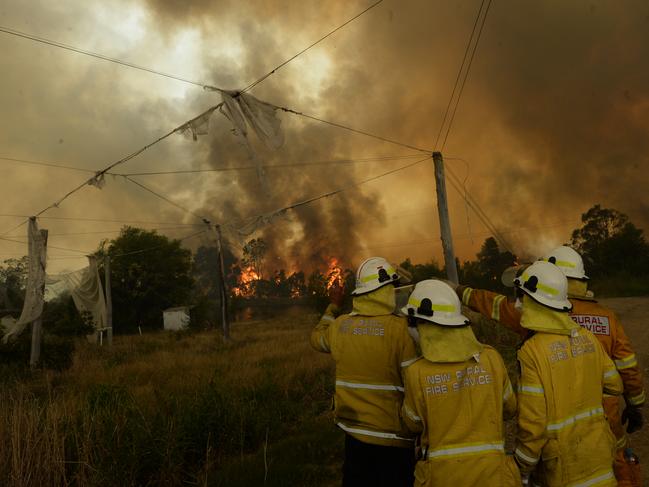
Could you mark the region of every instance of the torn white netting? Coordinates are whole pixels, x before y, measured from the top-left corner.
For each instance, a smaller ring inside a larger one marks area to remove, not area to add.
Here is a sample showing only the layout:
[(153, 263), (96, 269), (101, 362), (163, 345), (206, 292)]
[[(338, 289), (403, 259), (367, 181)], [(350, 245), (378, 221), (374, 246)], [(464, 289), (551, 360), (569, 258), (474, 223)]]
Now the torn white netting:
[(46, 255), (47, 231), (40, 231), (35, 218), (30, 218), (28, 226), (28, 245), (29, 259), (28, 276), (24, 306), (20, 318), (7, 332), (2, 339), (5, 343), (22, 333), (26, 326), (40, 317), (43, 309), (44, 287), (45, 283)]
[(253, 96), (248, 94), (232, 91), (228, 92), (222, 91), (222, 99), (224, 104), (221, 111), (233, 124), (236, 131), (245, 138), (248, 134), (248, 130), (247, 125), (251, 127), (259, 139), (268, 147), (272, 149), (278, 149), (284, 144), (284, 136), (281, 127), (281, 122), (276, 113), (277, 107), (268, 103), (259, 100)]
[(262, 161), (252, 147), (248, 137), (248, 126), (250, 126), (260, 140), (269, 148), (276, 149), (282, 146), (284, 142), (284, 136), (281, 127), (281, 121), (277, 116), (275, 106), (261, 101), (250, 95), (238, 92), (230, 92), (222, 91), (223, 104), (220, 109), (221, 113), (233, 124), (233, 133), (242, 137), (250, 159), (255, 166), (258, 178), (264, 190), (268, 192)]
[(47, 280), (48, 286), (52, 290), (60, 284), (64, 284), (71, 296), (79, 313), (82, 317), (89, 316), (92, 320), (92, 326), (98, 331), (107, 328), (107, 311), (103, 289), (98, 270), (96, 258), (92, 256), (88, 256), (89, 266), (68, 274), (61, 275), (49, 276)]
[(70, 292), (78, 311), (82, 316), (88, 312), (92, 318), (92, 324), (96, 330), (101, 330), (107, 327), (107, 311), (103, 289), (98, 270), (96, 258), (89, 255), (89, 266), (79, 271), (68, 274), (63, 276), (63, 280), (66, 284)]
[(197, 117), (189, 121), (177, 129), (176, 132), (182, 135), (189, 136), (195, 141), (197, 141), (199, 135), (206, 135), (209, 131), (209, 121), (216, 107), (213, 107), (208, 110)]

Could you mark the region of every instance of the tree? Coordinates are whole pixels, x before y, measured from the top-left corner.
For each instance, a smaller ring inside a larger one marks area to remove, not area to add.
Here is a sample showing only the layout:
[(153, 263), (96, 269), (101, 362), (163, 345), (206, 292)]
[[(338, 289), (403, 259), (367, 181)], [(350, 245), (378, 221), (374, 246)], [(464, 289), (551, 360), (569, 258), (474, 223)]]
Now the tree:
[(480, 250), (476, 256), (478, 261), (466, 261), (460, 270), (460, 278), (461, 282), (465, 282), (475, 287), (501, 292), (506, 291), (500, 280), (503, 271), (516, 263), (516, 256), (508, 251), (501, 252), (497, 242), (493, 237), (489, 237), (484, 241)]
[(151, 329), (160, 329), (163, 325), (163, 310), (169, 307), (189, 304), (193, 283), (191, 275), (191, 252), (181, 247), (180, 240), (172, 240), (155, 232), (133, 227), (124, 227), (116, 239), (103, 243), (98, 252), (100, 256), (106, 252), (112, 256), (111, 267), (113, 306), (113, 320), (115, 333), (135, 332), (138, 326)]
[(582, 227), (573, 231), (570, 245), (582, 255), (587, 273), (593, 276), (599, 276), (626, 273), (630, 275), (644, 275), (649, 272), (649, 246), (644, 238), (642, 231), (629, 221), (628, 216), (614, 209), (603, 208), (598, 203), (581, 216)]
[(14, 311), (22, 309), (25, 293), (28, 271), (28, 257), (25, 256), (19, 259), (9, 259), (4, 261), (0, 268), (0, 309), (7, 311)]
[(445, 277), (444, 273), (435, 260), (432, 260), (425, 264), (412, 264), (410, 258), (408, 258), (400, 264), (400, 267), (412, 274), (412, 283), (414, 284), (423, 280), (435, 278)]
[(259, 279), (263, 279), (263, 262), (267, 249), (267, 244), (261, 237), (256, 239), (253, 239), (246, 243), (243, 248), (243, 255), (242, 264), (246, 267), (252, 267), (253, 269), (259, 277)]

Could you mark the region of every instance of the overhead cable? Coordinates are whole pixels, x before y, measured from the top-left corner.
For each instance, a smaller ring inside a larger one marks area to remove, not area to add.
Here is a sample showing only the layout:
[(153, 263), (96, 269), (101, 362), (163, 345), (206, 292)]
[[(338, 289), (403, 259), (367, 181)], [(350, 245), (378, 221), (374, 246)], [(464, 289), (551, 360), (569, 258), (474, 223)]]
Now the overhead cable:
[[(287, 163), (264, 166), (264, 169), (317, 166), (321, 165), (338, 164), (349, 164), (373, 162), (388, 161), (420, 157), (419, 153), (408, 155), (380, 156), (372, 157), (340, 159), (298, 163)], [(256, 169), (256, 166), (237, 166), (233, 167), (213, 168), (180, 170), (141, 172), (133, 173), (123, 173), (107, 172), (106, 174), (114, 176), (141, 176), (160, 175), (183, 174), (232, 171), (243, 170)], [(25, 164), (50, 167), (58, 169), (71, 170), (95, 174), (96, 171), (79, 167), (64, 165), (59, 163), (0, 157), (0, 161), (8, 161)]]
[(446, 133), (440, 150), (443, 151), (445, 147), (462, 95), (472, 64), (484, 27), (486, 20), (492, 1), (493, 0), (488, 0), (488, 2), (485, 10), (474, 46), (461, 84), (458, 95), (449, 123), (448, 122)]
[[(122, 223), (126, 224), (130, 223), (148, 225), (167, 225), (191, 227), (192, 226), (197, 226), (200, 224), (193, 224), (178, 222), (156, 221), (131, 220), (123, 219), (109, 219), (91, 218), (69, 217), (45, 216), (40, 216), (39, 219), (73, 221), (93, 222), (112, 223)], [(15, 214), (0, 214), (0, 217), (23, 218), (29, 218), (29, 215)]]
[(135, 180), (130, 177), (126, 176), (126, 179), (139, 187), (160, 199), (190, 214), (199, 219), (204, 223), (209, 223), (209, 219), (208, 219), (181, 205), (161, 194), (139, 182)]
[(311, 115), (285, 107), (279, 106), (274, 106), (279, 110), (309, 119), (332, 126), (376, 139), (406, 148), (425, 153), (431, 154), (433, 150), (424, 149), (405, 143), (374, 134), (335, 122), (330, 121)]
[[(330, 197), (356, 187), (409, 168), (419, 164), (429, 159), (429, 156), (411, 163), (363, 180), (353, 182), (350, 184), (342, 187), (292, 204), (275, 210), (263, 215), (258, 215), (245, 218), (238, 221), (238, 222), (245, 221), (268, 219), (286, 212), (325, 198)], [(237, 222), (233, 221), (229, 221), (221, 225), (232, 225)]]
[(342, 24), (326, 34), (322, 37), (288, 59), (283, 62), (266, 74), (243, 89), (242, 92), (247, 92), (266, 79), (283, 67), (295, 59), (333, 34), (358, 18), (381, 3), (384, 0), (378, 0), (362, 11)]
[(23, 38), (88, 56), (113, 63), (165, 77), (205, 88), (206, 87), (216, 91), (221, 91), (219, 88), (208, 85), (204, 83), (192, 80), (175, 75), (132, 63), (91, 51), (53, 40), (19, 31), (5, 26), (0, 26), (0, 32)]
[(21, 159), (5, 157), (0, 157), (0, 161), (5, 161), (15, 163), (32, 165), (49, 167), (54, 168), (68, 170), (72, 170), (81, 172), (92, 173), (96, 173), (93, 170), (53, 163)]
[[(205, 115), (214, 111), (220, 107), (223, 103), (219, 103), (186, 122), (182, 124), (128, 155), (112, 163), (100, 170), (96, 171), (94, 176), (86, 180), (68, 192), (53, 203), (38, 212), (32, 216), (39, 217), (47, 211), (53, 208), (57, 208), (69, 197), (87, 185), (98, 182), (107, 173), (112, 169), (127, 162), (150, 148), (160, 142), (200, 119), (206, 116)], [(3, 236), (11, 233), (25, 224), (29, 221), (26, 219), (18, 225), (0, 235)]]
[[(24, 32), (5, 26), (0, 26), (0, 32), (73, 52), (153, 74), (201, 87), (212, 91), (223, 92), (227, 90), (206, 83), (193, 80), (140, 65), (71, 45)], [(384, 0), (378, 0), (361, 12), (348, 20), (302, 50), (283, 62), (261, 77), (244, 88), (241, 92), (247, 92), (283, 67), (327, 38), (381, 3)]]
[(476, 16), (472, 30), (464, 52), (463, 58), (458, 71), (451, 95), (447, 104), (437, 136), (434, 147), (437, 148), (441, 135), (446, 124), (447, 117), (449, 113), (452, 103), (455, 97), (456, 91), (460, 81), (461, 75), (464, 69), (465, 64), (475, 33), (482, 11), (485, 1), (486, 0), (482, 0), (480, 7)]

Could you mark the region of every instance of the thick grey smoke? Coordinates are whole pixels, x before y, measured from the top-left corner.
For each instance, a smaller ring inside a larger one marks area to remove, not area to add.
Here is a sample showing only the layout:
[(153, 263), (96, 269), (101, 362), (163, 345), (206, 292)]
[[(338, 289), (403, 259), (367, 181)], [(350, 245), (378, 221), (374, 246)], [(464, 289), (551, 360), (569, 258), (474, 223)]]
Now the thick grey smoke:
[[(522, 4), (518, 2), (494, 2), (445, 152), (469, 161), (467, 186), (519, 254), (541, 252), (545, 246), (567, 240), (582, 211), (597, 202), (628, 212), (642, 227), (649, 222), (649, 199), (641, 190), (649, 181), (649, 137), (649, 65), (641, 60), (649, 58), (649, 5), (640, 1), (630, 3), (577, 1)], [(324, 45), (335, 61), (327, 90), (317, 101), (317, 111), (338, 120), (423, 147), (432, 147), (479, 2), (421, 2), (396, 5), (388, 1)], [(390, 208), (429, 205), (431, 200), (396, 201), (390, 194), (407, 194), (412, 181), (407, 175), (387, 181), (385, 191), (361, 190), (298, 213), (296, 219), (305, 234), (287, 249), (288, 224), (265, 229), (263, 236), (272, 242), (279, 257), (296, 253), (307, 260), (306, 248), (318, 255), (324, 231), (327, 235), (324, 250), (341, 249), (345, 257), (358, 257), (358, 243), (370, 244), (380, 233), (377, 226), (404, 226)], [(251, 75), (287, 56), (273, 39), (283, 39), (287, 32), (308, 32), (311, 39), (355, 10), (348, 4), (333, 10), (319, 4), (297, 9), (285, 2), (265, 2), (263, 10), (234, 8), (221, 2), (194, 2), (189, 9), (181, 3), (150, 0), (150, 7), (166, 26), (199, 23), (221, 9), (235, 15), (246, 54), (243, 72)], [(269, 171), (269, 180), (276, 192), (268, 201), (262, 196), (251, 172), (239, 179), (241, 193), (230, 207), (235, 213), (280, 204), (343, 182), (364, 170), (337, 170), (334, 166), (325, 171)], [(289, 131), (286, 151), (268, 156), (267, 162), (325, 159), (383, 145), (316, 126), (304, 125)], [(464, 208), (458, 195), (451, 196), (458, 251), (465, 256), (483, 240), (486, 231), (472, 214), (467, 228)], [(296, 102), (290, 90), (305, 91), (298, 68), (285, 76), (280, 72), (258, 89), (264, 98), (291, 105)], [(437, 235), (434, 216), (427, 219), (424, 233), (415, 215), (406, 231), (396, 233), (390, 242), (409, 241)], [(211, 157), (212, 164), (224, 164), (222, 141), (215, 141)], [(462, 178), (467, 170), (460, 162), (447, 162)], [(472, 246), (465, 237), (475, 233)], [(386, 218), (380, 211), (387, 204)]]
[[(649, 221), (649, 137), (649, 5), (642, 1), (521, 2), (494, 0), (445, 151), (448, 169), (455, 172), (519, 254), (534, 255), (568, 239), (582, 212), (596, 202), (625, 212), (644, 229)], [(480, 2), (386, 1), (270, 77), (252, 91), (259, 98), (432, 150), (439, 126)], [(0, 18), (9, 25), (231, 89), (241, 88), (367, 6), (369, 2), (270, 1), (266, 2), (140, 0), (109, 9), (100, 2), (79, 4), (70, 0), (55, 8), (48, 2), (31, 11), (15, 0), (1, 7)], [(2, 38), (3, 79), (0, 100), (5, 112), (0, 139), (7, 154), (47, 160), (62, 160), (95, 168), (128, 152), (179, 122), (187, 120), (218, 100), (214, 94), (161, 78), (35, 46), (20, 40)], [(395, 260), (410, 256), (417, 261), (441, 257), (431, 164), (426, 163), (290, 213), (260, 233), (272, 247), (271, 261), (286, 268), (319, 266), (330, 255), (342, 257), (350, 266), (368, 254), (383, 254)], [(395, 161), (266, 170), (270, 197), (264, 193), (253, 171), (229, 171), (213, 176), (146, 179), (150, 185), (220, 222), (256, 215), (386, 171), (409, 161)], [(287, 144), (275, 153), (252, 140), (267, 165), (413, 153), (405, 149), (281, 113)], [(216, 113), (209, 137), (193, 145), (174, 142), (160, 147), (129, 165), (128, 170), (202, 167), (227, 168), (251, 164), (240, 141), (230, 133), (227, 121)], [(103, 216), (137, 214), (157, 220), (192, 220), (118, 180), (101, 192), (89, 190), (59, 212), (68, 215), (84, 211)], [(9, 212), (25, 213), (48, 204), (73, 177), (12, 169), (2, 186)], [(471, 258), (489, 233), (475, 215), (467, 212), (460, 196), (449, 187), (450, 206), (456, 249), (461, 259)], [(95, 246), (88, 240), (61, 240), (59, 244)], [(78, 11), (74, 19), (65, 12)]]

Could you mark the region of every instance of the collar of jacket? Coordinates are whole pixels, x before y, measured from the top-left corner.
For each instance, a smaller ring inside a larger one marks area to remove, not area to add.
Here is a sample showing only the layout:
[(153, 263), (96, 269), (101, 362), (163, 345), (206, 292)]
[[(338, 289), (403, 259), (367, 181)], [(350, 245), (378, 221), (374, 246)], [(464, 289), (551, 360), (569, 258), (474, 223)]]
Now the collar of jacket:
[(386, 285), (376, 290), (353, 298), (353, 309), (349, 316), (354, 316), (358, 315), (365, 316), (375, 316), (388, 315), (394, 312), (396, 305), (395, 291), (393, 285)]
[(563, 312), (555, 311), (534, 301), (531, 297), (525, 295), (523, 299), (523, 306), (520, 324), (525, 328), (536, 331), (570, 336), (580, 326), (572, 320), (567, 312)]
[(588, 282), (576, 279), (568, 278), (568, 297), (571, 299), (576, 299), (586, 301), (595, 301), (593, 292), (588, 290)]
[(442, 326), (434, 324), (420, 323), (417, 327), (419, 335), (421, 351), (423, 356), (428, 360), (435, 363), (449, 363), (464, 362), (472, 358), (478, 361), (479, 355), (483, 350), (483, 346), (477, 339), (474, 334), (470, 325), (458, 327), (454, 327)]

